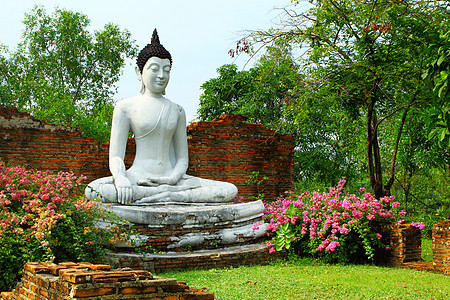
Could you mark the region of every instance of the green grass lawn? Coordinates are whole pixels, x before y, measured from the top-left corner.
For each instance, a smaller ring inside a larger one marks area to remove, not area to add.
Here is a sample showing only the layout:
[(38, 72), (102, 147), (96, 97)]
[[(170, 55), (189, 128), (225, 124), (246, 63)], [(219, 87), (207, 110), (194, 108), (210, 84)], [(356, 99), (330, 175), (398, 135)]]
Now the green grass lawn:
[(279, 300), (290, 299), (450, 299), (450, 277), (445, 275), (407, 269), (400, 269), (367, 265), (332, 265), (324, 264), (308, 259), (299, 259), (294, 261), (278, 260), (264, 266), (244, 266), (237, 268), (183, 271), (158, 274), (160, 276), (170, 277), (187, 282), (189, 286), (196, 288), (204, 288), (215, 293), (215, 297), (222, 300), (233, 299), (275, 299)]
[(432, 239), (422, 239), (422, 243), (421, 248), (422, 251), (421, 256), (423, 260), (427, 261), (431, 261), (433, 260), (432, 245)]

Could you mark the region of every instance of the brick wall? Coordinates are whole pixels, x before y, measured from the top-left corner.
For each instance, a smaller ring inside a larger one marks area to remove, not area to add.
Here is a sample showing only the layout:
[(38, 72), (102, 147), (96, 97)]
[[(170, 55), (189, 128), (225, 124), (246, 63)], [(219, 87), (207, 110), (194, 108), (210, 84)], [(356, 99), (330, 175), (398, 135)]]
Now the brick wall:
[(240, 196), (248, 197), (259, 193), (255, 183), (247, 184), (253, 172), (259, 172), (259, 180), (267, 175), (268, 179), (263, 181), (259, 189), (265, 193), (266, 199), (273, 199), (282, 194), (287, 190), (292, 190), (294, 178), (293, 168), (294, 152), (294, 142), (291, 135), (276, 133), (269, 128), (257, 124), (245, 123), (246, 117), (239, 115), (223, 115), (210, 122), (202, 121), (188, 125), (188, 138), (190, 153), (190, 165), (188, 173), (199, 177), (232, 182), (237, 186)]
[[(63, 171), (72, 171), (78, 175), (84, 174), (90, 180), (105, 176), (109, 173), (108, 164), (108, 144), (101, 143), (92, 138), (82, 136), (79, 129), (74, 127), (50, 124), (37, 119), (24, 112), (21, 112), (11, 107), (0, 107), (0, 158), (3, 162), (15, 165), (25, 165), (26, 167), (40, 170)], [(131, 152), (134, 150), (131, 144), (130, 147)], [(126, 162), (130, 165), (130, 159)]]
[(112, 270), (109, 265), (98, 265), (87, 263), (74, 263), (68, 262), (59, 264), (47, 263), (29, 263), (24, 266), (22, 279), (12, 292), (1, 292), (1, 299), (7, 300), (18, 299), (33, 299), (38, 300), (51, 299), (55, 300), (72, 299), (83, 299), (87, 300), (94, 299), (114, 300), (129, 299), (170, 300), (214, 300), (214, 293), (197, 289), (189, 288), (186, 283), (172, 278), (156, 277), (147, 271), (130, 269)]
[(421, 233), (419, 229), (410, 226), (410, 224), (404, 224), (399, 227), (388, 223), (379, 223), (373, 227), (375, 232), (381, 233), (382, 237), (381, 242), (386, 245), (388, 245), (388, 249), (377, 249), (375, 255), (375, 260), (377, 264), (383, 265), (387, 264), (398, 267), (407, 262), (421, 260)]
[[(245, 117), (234, 115), (224, 115), (211, 122), (198, 122), (191, 124), (187, 127), (189, 149), (190, 153), (190, 166), (187, 173), (192, 175), (210, 179), (227, 181), (235, 184), (239, 190), (239, 195), (246, 198), (257, 195), (257, 185), (246, 183), (253, 171), (260, 171), (260, 178), (267, 175), (269, 179), (264, 181), (260, 187), (265, 193), (268, 200), (274, 198), (285, 191), (293, 188), (293, 150), (294, 144), (291, 136), (283, 134), (278, 134), (266, 127), (256, 124), (245, 123)], [(82, 136), (79, 129), (69, 126), (50, 124), (35, 118), (24, 112), (19, 111), (11, 107), (0, 107), (0, 159), (7, 163), (24, 165), (38, 170), (71, 171), (78, 175), (84, 174), (89, 181), (102, 177), (110, 175), (108, 164), (108, 143), (101, 143), (92, 138)], [(128, 143), (125, 164), (129, 167), (133, 162), (135, 150), (134, 140), (130, 139)]]

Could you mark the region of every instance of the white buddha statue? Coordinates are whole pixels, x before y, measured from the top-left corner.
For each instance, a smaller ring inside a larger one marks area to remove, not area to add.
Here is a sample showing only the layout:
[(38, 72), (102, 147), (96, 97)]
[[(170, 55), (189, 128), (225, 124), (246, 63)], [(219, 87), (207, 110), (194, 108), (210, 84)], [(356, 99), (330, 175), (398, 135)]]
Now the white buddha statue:
[[(155, 28), (150, 44), (143, 48), (137, 58), (136, 74), (140, 83), (140, 95), (119, 101), (114, 110), (111, 132), (109, 155), (109, 166), (112, 176), (98, 179), (89, 184), (85, 192), (88, 199), (100, 198), (103, 202), (116, 202), (120, 204), (148, 205), (158, 203), (224, 203), (235, 197), (237, 193), (237, 189), (233, 184), (224, 182), (214, 181), (186, 175), (186, 171), (188, 167), (188, 148), (186, 132), (186, 118), (183, 108), (164, 97), (170, 74), (172, 62), (170, 53), (160, 44), (158, 35)], [(130, 130), (134, 133), (136, 145), (136, 155), (132, 166), (126, 171), (124, 159), (128, 136)]]

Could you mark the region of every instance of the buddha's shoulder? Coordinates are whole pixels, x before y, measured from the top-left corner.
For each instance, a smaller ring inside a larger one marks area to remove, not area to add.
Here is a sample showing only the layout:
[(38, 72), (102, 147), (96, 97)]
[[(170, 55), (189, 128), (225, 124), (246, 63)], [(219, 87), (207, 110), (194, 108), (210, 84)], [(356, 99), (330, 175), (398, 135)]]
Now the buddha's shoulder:
[(167, 102), (170, 107), (171, 111), (175, 111), (180, 114), (185, 114), (185, 112), (183, 108), (183, 107), (176, 103), (170, 100), (171, 99), (164, 98)]
[(171, 104), (175, 109), (178, 113), (184, 113), (184, 111), (183, 107), (178, 104), (177, 103), (171, 102)]
[(137, 105), (139, 105), (140, 99), (141, 101), (143, 97), (142, 95), (139, 95), (132, 97), (121, 100), (116, 103), (115, 108), (117, 110), (126, 110), (131, 107)]
[[(132, 97), (121, 100), (115, 105), (115, 110), (120, 111), (127, 111), (131, 110), (132, 111), (137, 107), (139, 108), (146, 99), (144, 95), (138, 95), (133, 97)], [(166, 98), (163, 98), (168, 102), (166, 102), (169, 106), (171, 111), (175, 111), (179, 114), (184, 115), (185, 113), (183, 107), (176, 103)]]

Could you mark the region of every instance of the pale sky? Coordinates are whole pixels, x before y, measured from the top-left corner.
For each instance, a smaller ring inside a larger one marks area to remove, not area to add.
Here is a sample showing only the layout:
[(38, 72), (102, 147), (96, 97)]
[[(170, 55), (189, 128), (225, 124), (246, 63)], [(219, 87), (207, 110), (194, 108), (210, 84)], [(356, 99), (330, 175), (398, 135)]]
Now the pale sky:
[[(173, 67), (169, 84), (165, 96), (185, 108), (188, 123), (195, 119), (201, 93), (200, 86), (208, 80), (217, 76), (216, 69), (224, 64), (233, 63), (234, 59), (229, 56), (228, 52), (243, 35), (244, 30), (268, 29), (277, 23), (280, 10), (276, 9), (290, 4), (290, 0), (223, 0), (219, 1), (209, 0), (165, 0), (129, 0), (125, 1), (109, 0), (0, 0), (0, 43), (13, 49), (19, 41), (24, 27), (22, 23), (25, 12), (29, 12), (35, 4), (42, 4), (50, 15), (56, 6), (85, 14), (91, 21), (90, 31), (101, 28), (106, 24), (111, 22), (129, 30), (140, 49), (150, 42), (153, 29), (157, 28), (161, 42), (173, 57)], [(129, 61), (119, 83), (119, 91), (114, 100), (120, 100), (138, 94), (138, 85), (134, 71), (135, 61)], [(235, 63), (242, 69), (249, 57), (243, 54)]]

